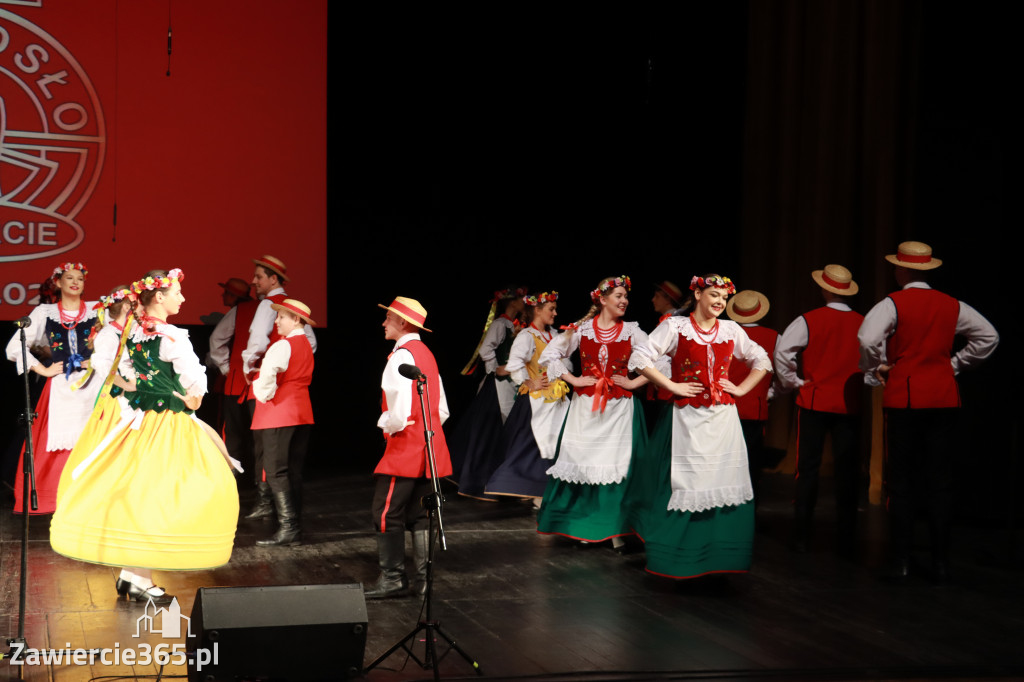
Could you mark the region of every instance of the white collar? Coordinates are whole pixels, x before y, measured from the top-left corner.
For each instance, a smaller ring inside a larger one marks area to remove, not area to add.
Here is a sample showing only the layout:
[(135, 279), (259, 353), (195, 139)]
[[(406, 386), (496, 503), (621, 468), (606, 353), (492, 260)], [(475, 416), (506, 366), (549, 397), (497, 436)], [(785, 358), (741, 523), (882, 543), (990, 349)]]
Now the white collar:
[(418, 333), (407, 333), (398, 339), (395, 344), (394, 351), (402, 347), (410, 341), (415, 340), (420, 340), (420, 337)]
[(903, 287), (903, 290), (914, 288), (927, 289), (931, 289), (930, 285), (923, 281), (911, 281)]
[(833, 309), (844, 312), (848, 312), (852, 310), (852, 309), (848, 304), (840, 302), (830, 302), (825, 306)]

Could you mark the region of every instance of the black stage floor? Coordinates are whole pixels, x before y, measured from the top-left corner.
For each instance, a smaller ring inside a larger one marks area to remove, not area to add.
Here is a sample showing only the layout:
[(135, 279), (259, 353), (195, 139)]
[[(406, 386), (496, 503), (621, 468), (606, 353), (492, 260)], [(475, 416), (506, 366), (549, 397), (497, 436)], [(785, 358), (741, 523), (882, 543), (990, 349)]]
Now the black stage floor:
[[(1024, 679), (1024, 563), (1011, 531), (962, 525), (956, 527), (952, 583), (936, 587), (923, 575), (901, 586), (883, 580), (884, 512), (878, 507), (862, 508), (860, 553), (854, 560), (838, 557), (830, 536), (833, 516), (828, 498), (820, 502), (817, 542), (806, 555), (789, 550), (789, 478), (769, 474), (761, 497), (753, 571), (720, 579), (674, 582), (644, 573), (642, 551), (621, 555), (606, 546), (589, 546), (535, 533), (535, 515), (529, 505), (513, 500), (487, 504), (448, 493), (445, 514), (449, 550), (437, 558), (434, 617), (479, 664), (488, 679), (577, 680), (690, 679), (743, 680)], [(368, 583), (377, 576), (375, 543), (369, 529), (370, 477), (322, 471), (309, 482), (304, 545), (294, 548), (259, 548), (253, 543), (270, 532), (270, 524), (241, 522), (231, 564), (213, 571), (157, 574), (157, 580), (180, 598), (182, 613), (190, 614), (198, 587)], [(114, 569), (71, 561), (52, 553), (47, 541), (48, 517), (32, 518), (26, 636), (32, 647), (127, 647), (143, 607), (115, 600)], [(17, 634), (21, 518), (5, 510), (0, 516), (0, 636)], [(368, 625), (365, 665), (417, 625), (421, 602), (410, 598), (367, 603)], [(25, 679), (73, 681), (108, 675), (155, 676), (158, 666), (62, 665), (24, 667)], [(371, 681), (430, 679), (433, 675), (402, 655), (395, 654), (366, 676)], [(474, 677), (470, 666), (454, 652), (440, 660), (441, 677)], [(184, 666), (170, 665), (163, 675), (184, 675)], [(19, 673), (3, 662), (0, 679)], [(243, 509), (251, 502), (252, 490), (242, 491)], [(303, 657), (304, 651), (281, 651), (282, 655)]]

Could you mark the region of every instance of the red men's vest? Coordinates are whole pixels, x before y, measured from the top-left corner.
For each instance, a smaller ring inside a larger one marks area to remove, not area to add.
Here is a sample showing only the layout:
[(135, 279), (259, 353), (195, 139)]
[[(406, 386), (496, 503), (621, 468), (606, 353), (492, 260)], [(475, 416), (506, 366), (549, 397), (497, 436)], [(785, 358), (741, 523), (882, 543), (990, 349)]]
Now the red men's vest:
[[(415, 422), (399, 432), (385, 436), (387, 442), (385, 453), (373, 473), (413, 478), (429, 478), (429, 471), (426, 462), (426, 444), (424, 436), (424, 421), (416, 381), (410, 383), (412, 410), (409, 419)], [(434, 435), (432, 440), (438, 477), (451, 475), (452, 467), (439, 413), (440, 391), (440, 377), (434, 357), (422, 341), (412, 340), (400, 347), (411, 352), (415, 364), (427, 378), (427, 394)], [(384, 410), (389, 409), (384, 396)]]
[(803, 385), (799, 390), (796, 402), (801, 408), (824, 412), (846, 414), (856, 414), (860, 412), (863, 375), (859, 368), (860, 353), (857, 334), (864, 317), (855, 311), (843, 311), (825, 306), (803, 314), (808, 330), (808, 343), (801, 353)]
[(960, 400), (951, 360), (952, 350), (959, 311), (959, 301), (945, 294), (931, 289), (909, 288), (889, 295), (897, 310), (897, 322), (894, 334), (888, 339), (886, 351), (887, 364), (892, 366), (883, 394), (883, 405), (888, 408), (910, 408), (919, 409), (960, 407)]
[(257, 400), (251, 426), (253, 430), (276, 428), (314, 423), (308, 389), (312, 376), (314, 365), (313, 353), (308, 339), (302, 334), (284, 339), (290, 345), (291, 353), (287, 369), (277, 375), (277, 389), (273, 399), (265, 403)]
[(582, 374), (596, 377), (599, 381), (597, 385), (574, 389), (577, 393), (590, 396), (603, 395), (608, 399), (615, 399), (632, 396), (631, 392), (613, 383), (611, 377), (615, 375), (628, 376), (628, 363), (632, 350), (631, 341), (628, 339), (607, 344), (607, 358), (600, 357), (602, 344), (583, 335), (580, 340), (579, 350), (582, 368)]
[(705, 389), (702, 393), (690, 398), (677, 397), (674, 403), (678, 406), (708, 407), (718, 404), (735, 404), (736, 400), (732, 395), (721, 390), (720, 380), (729, 376), (729, 368), (733, 357), (734, 341), (730, 341), (711, 344), (715, 364), (709, 368), (709, 347), (690, 340), (679, 333), (677, 341), (677, 350), (672, 359), (672, 380), (676, 382), (699, 382)]
[[(736, 403), (740, 419), (764, 421), (768, 419), (768, 393), (771, 383), (771, 375), (766, 375), (752, 390), (745, 395), (737, 399)], [(756, 325), (750, 327), (744, 326), (743, 328), (750, 338), (767, 352), (769, 358), (773, 358), (779, 333), (767, 327)], [(739, 362), (730, 366), (729, 377), (734, 384), (739, 385), (750, 374), (750, 368), (744, 363)]]
[(229, 365), (229, 370), (225, 378), (225, 384), (224, 391), (225, 395), (238, 396), (243, 394), (246, 390), (247, 386), (242, 368), (242, 353), (248, 342), (248, 332), (260, 301), (252, 300), (238, 303), (235, 310), (235, 329), (230, 352)]

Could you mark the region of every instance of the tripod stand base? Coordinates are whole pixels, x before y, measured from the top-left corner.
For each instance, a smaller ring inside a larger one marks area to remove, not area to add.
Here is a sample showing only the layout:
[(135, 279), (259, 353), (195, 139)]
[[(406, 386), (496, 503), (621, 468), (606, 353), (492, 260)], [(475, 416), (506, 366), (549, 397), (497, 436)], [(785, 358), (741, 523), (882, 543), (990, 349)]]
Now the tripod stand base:
[[(456, 651), (474, 670), (479, 675), (484, 675), (480, 665), (474, 660), (446, 633), (441, 629), (438, 621), (420, 621), (412, 631), (400, 640), (363, 670), (364, 675), (384, 661), (399, 649), (404, 649), (414, 661), (424, 669), (434, 669), (434, 680), (439, 680), (438, 663), (452, 650)], [(425, 653), (422, 661), (413, 651), (416, 636), (421, 632), (425, 632)], [(448, 645), (448, 650), (438, 657), (436, 647), (438, 636)]]

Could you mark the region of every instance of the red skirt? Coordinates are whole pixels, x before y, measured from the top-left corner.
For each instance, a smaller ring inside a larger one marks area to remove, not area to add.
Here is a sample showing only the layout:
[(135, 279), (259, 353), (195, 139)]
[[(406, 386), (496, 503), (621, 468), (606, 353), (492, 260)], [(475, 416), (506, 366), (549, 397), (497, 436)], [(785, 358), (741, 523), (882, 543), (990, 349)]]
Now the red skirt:
[[(50, 514), (56, 510), (57, 491), (61, 474), (71, 452), (70, 449), (47, 451), (47, 440), (51, 381), (47, 379), (35, 409), (39, 417), (33, 422), (32, 431), (35, 479), (38, 503), (38, 510), (29, 509), (29, 514)], [(25, 447), (23, 446), (19, 459), (15, 483), (15, 513), (23, 513), (24, 459)]]

